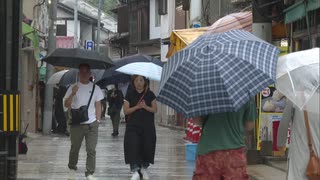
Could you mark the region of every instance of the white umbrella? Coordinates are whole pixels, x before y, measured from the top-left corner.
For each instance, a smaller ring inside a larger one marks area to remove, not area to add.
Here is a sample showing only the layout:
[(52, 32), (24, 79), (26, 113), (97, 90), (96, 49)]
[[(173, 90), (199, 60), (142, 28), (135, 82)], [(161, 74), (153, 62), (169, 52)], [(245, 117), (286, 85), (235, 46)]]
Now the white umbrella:
[(65, 73), (69, 71), (70, 70), (63, 70), (58, 72), (57, 72), (52, 75), (48, 80), (47, 84), (58, 84)]
[(315, 48), (309, 50), (301, 51), (293, 53), (280, 57), (278, 62), (277, 69), (277, 75), (276, 88), (286, 96), (290, 100), (297, 106), (302, 110), (313, 111), (319, 113), (319, 89), (320, 83), (319, 68), (319, 64), (320, 48)]
[(116, 71), (121, 72), (125, 74), (134, 75), (139, 75), (144, 76), (150, 79), (151, 80), (160, 81), (162, 72), (162, 67), (154, 63), (150, 62), (135, 62), (123, 66), (117, 69), (116, 70)]

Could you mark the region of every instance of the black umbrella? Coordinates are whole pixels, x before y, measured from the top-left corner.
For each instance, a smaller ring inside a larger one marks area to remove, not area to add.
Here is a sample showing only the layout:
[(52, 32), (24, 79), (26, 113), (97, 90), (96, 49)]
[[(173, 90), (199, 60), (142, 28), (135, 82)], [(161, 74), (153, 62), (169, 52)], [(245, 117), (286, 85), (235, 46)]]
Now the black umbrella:
[[(64, 74), (61, 78), (59, 82), (59, 86), (68, 86), (68, 85), (76, 83), (79, 79), (78, 74), (79, 70), (77, 69), (70, 69), (69, 71)], [(95, 82), (99, 81), (102, 77), (103, 73), (104, 75), (105, 70), (103, 70), (93, 69), (95, 70), (91, 70), (92, 76), (94, 78)]]
[(103, 76), (102, 74), (101, 80), (100, 80), (95, 83), (101, 87), (106, 87), (107, 85), (123, 83), (129, 82), (131, 80), (131, 76), (126, 74), (124, 74), (120, 72), (115, 71), (115, 67), (113, 67), (109, 69), (104, 71)]
[(162, 67), (165, 64), (158, 59), (159, 58), (154, 58), (150, 56), (138, 54), (135, 55), (127, 56), (117, 60), (114, 60), (114, 64), (116, 69), (117, 69), (123, 66), (131, 63), (140, 62), (149, 62), (153, 63)]
[(83, 49), (75, 48), (74, 49), (70, 48), (58, 48), (60, 49), (56, 49), (50, 54), (45, 58), (42, 60), (52, 65), (57, 66), (65, 67), (78, 68), (79, 65), (84, 63), (89, 64), (92, 69), (107, 69), (113, 66), (113, 62), (107, 57), (103, 57), (97, 52)]

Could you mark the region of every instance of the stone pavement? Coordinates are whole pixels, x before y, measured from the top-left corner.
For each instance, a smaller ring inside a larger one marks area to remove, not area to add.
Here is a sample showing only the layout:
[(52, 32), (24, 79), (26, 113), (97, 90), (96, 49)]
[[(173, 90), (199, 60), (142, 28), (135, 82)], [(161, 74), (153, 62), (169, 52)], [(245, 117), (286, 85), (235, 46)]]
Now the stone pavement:
[[(68, 170), (67, 166), (68, 162), (68, 157), (70, 146), (70, 141), (67, 136), (53, 135), (51, 136), (33, 136), (28, 144), (29, 150), (27, 155), (20, 155), (18, 165), (18, 179), (23, 180), (37, 180), (66, 179), (68, 174)], [(157, 127), (157, 144), (155, 160), (155, 164), (150, 167), (150, 174), (153, 180), (180, 180), (191, 179), (193, 171), (194, 163), (185, 161), (185, 148), (183, 138), (184, 134), (180, 131), (171, 130), (167, 128)], [(131, 175), (129, 168), (129, 166), (124, 163), (123, 148), (123, 141), (125, 125), (121, 123), (119, 137), (115, 138), (111, 137), (112, 130), (111, 126), (111, 122), (108, 118), (100, 124), (99, 131), (99, 138), (97, 148), (97, 166), (95, 176), (102, 180), (116, 180), (129, 179)], [(80, 152), (77, 175), (77, 179), (85, 179), (84, 175), (85, 169), (85, 144), (83, 144)]]
[(247, 170), (249, 175), (250, 175), (253, 180), (257, 179), (258, 180), (286, 180), (286, 172), (282, 171), (278, 169), (267, 165), (259, 164), (257, 165), (252, 165), (248, 166)]
[[(29, 150), (27, 155), (20, 155), (18, 165), (18, 180), (50, 180), (67, 179), (68, 171), (67, 165), (70, 146), (70, 141), (68, 137), (60, 135), (43, 136), (38, 134), (35, 135), (29, 134), (28, 146)], [(194, 162), (189, 162), (185, 160), (185, 147), (183, 139), (184, 133), (180, 130), (173, 130), (168, 128), (157, 126), (157, 144), (155, 160), (155, 164), (150, 167), (151, 180), (191, 180), (194, 166)], [(119, 137), (115, 138), (111, 137), (112, 130), (111, 126), (111, 122), (108, 118), (100, 124), (99, 131), (99, 138), (97, 148), (97, 166), (95, 176), (101, 180), (128, 180), (131, 175), (129, 170), (129, 166), (124, 163), (123, 148), (123, 141), (125, 125), (121, 123)], [(253, 165), (248, 167), (248, 172), (254, 179), (269, 180), (280, 180), (285, 179), (285, 172), (279, 170), (265, 165)], [(85, 171), (85, 144), (83, 144), (80, 152), (77, 175), (77, 179), (81, 180), (85, 179), (84, 173)]]

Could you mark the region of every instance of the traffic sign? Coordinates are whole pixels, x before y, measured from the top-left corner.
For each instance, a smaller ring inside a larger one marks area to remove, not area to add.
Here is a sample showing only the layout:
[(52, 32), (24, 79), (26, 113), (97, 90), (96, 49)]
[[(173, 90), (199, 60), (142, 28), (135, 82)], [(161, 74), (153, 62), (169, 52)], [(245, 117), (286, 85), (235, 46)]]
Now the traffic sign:
[(86, 40), (85, 48), (89, 50), (93, 50), (94, 48), (94, 41), (90, 40)]

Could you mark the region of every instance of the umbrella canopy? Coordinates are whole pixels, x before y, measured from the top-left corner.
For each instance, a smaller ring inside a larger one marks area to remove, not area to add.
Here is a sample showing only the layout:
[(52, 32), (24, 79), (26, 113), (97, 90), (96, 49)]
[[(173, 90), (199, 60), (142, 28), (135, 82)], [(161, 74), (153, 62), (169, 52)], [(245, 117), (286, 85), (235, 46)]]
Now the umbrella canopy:
[(107, 70), (105, 70), (101, 78), (101, 80), (97, 81), (96, 84), (101, 87), (106, 87), (107, 85), (123, 83), (129, 82), (131, 79), (130, 75), (115, 71), (115, 69), (114, 67)]
[(234, 13), (230, 14), (223, 17), (218, 20), (213, 24), (209, 27), (206, 33), (219, 33), (226, 32), (226, 31), (239, 29), (240, 30), (252, 31), (252, 12), (250, 11), (244, 11), (246, 12), (242, 12)]
[[(313, 49), (307, 50), (293, 53), (280, 57), (278, 62), (277, 69), (277, 75), (276, 88), (302, 110), (302, 109), (310, 111), (314, 110), (319, 113), (319, 97), (320, 76), (319, 71), (320, 63), (319, 65), (320, 50), (318, 47)], [(316, 109), (313, 108), (316, 107)]]
[(78, 68), (79, 65), (85, 63), (90, 65), (91, 69), (105, 69), (109, 68), (113, 66), (113, 62), (108, 58), (107, 57), (103, 57), (97, 52), (83, 49), (73, 48), (60, 48), (56, 49), (50, 54), (45, 58), (42, 60), (44, 61), (55, 66), (67, 67), (74, 68)]
[(137, 55), (128, 56), (115, 61), (115, 70), (122, 73), (130, 75), (139, 75), (144, 76), (152, 80), (160, 81), (161, 75), (162, 67), (164, 63), (159, 60), (158, 58), (154, 58), (149, 56), (139, 54), (135, 54)]
[[(78, 69), (72, 69), (68, 70), (64, 70), (54, 73), (49, 79), (47, 83), (48, 84), (58, 84), (58, 86), (68, 86), (68, 85), (76, 83), (79, 80), (78, 75)], [(95, 82), (99, 81), (101, 78), (104, 72), (104, 70), (92, 70), (92, 76)]]
[(214, 113), (237, 111), (243, 105), (253, 96), (269, 85), (275, 82), (276, 78), (276, 67), (278, 56), (280, 50), (274, 46), (258, 38), (247, 31), (237, 30), (234, 30), (219, 34), (207, 34), (200, 37), (187, 47), (170, 58), (163, 68), (158, 99), (161, 102), (171, 107), (181, 113), (186, 117), (192, 117)]

